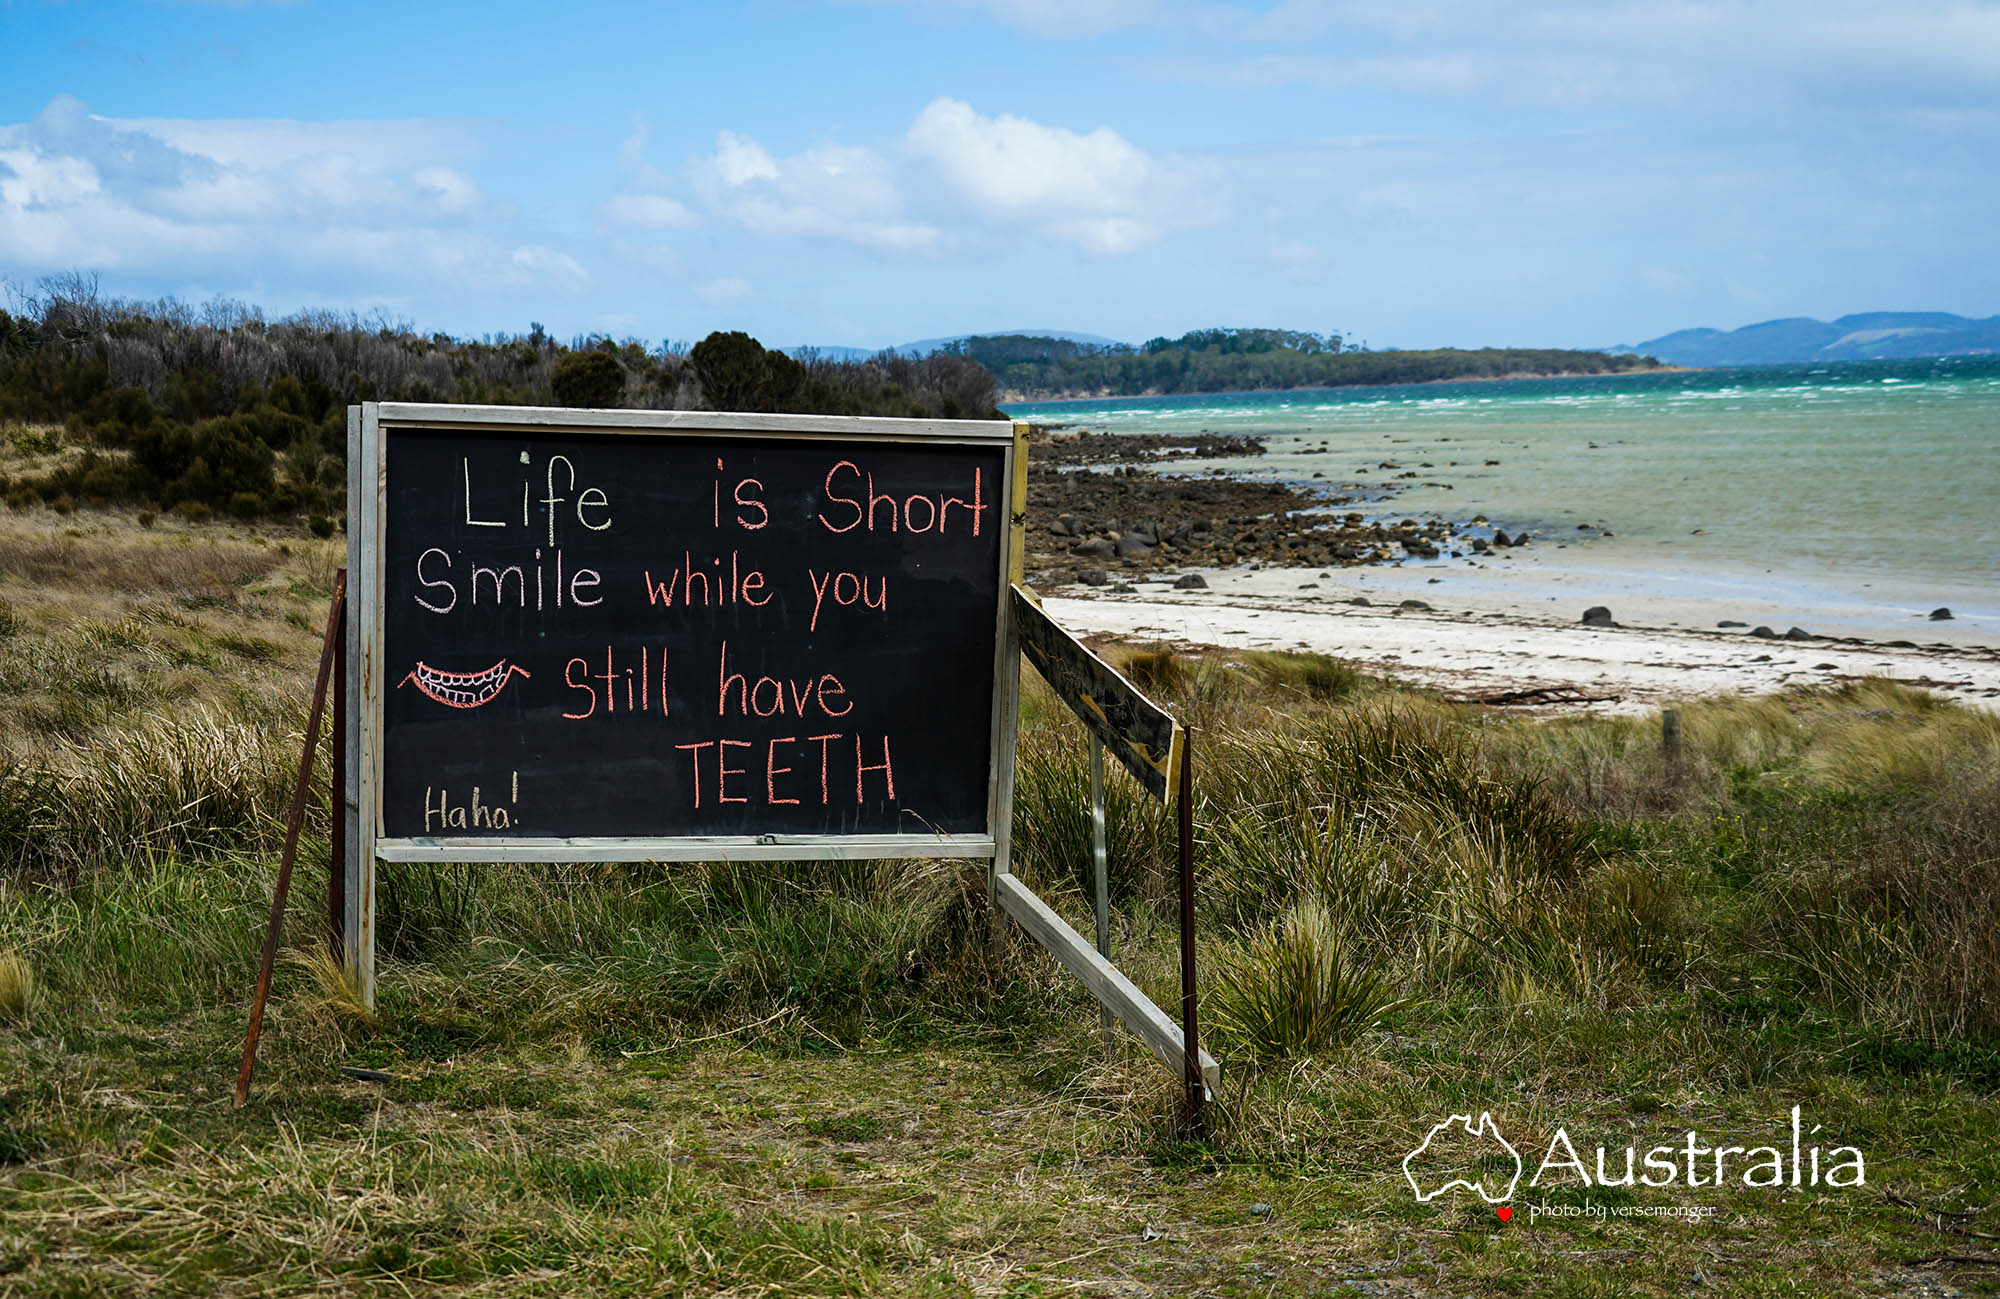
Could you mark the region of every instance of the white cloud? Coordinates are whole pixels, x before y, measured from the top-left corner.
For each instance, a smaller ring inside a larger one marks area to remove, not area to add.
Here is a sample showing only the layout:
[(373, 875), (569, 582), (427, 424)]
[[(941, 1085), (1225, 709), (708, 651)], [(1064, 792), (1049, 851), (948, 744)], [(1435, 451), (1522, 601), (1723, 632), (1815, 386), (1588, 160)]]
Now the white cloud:
[(1198, 197), (1194, 168), (1182, 162), (1158, 160), (1107, 127), (1082, 133), (1012, 115), (985, 118), (963, 101), (945, 98), (926, 105), (907, 133), (906, 144), (951, 195), (982, 220), (996, 225), (1024, 227), (1098, 255), (1124, 254), (1154, 241), (1169, 229), (1210, 223), (1217, 215), (1212, 202)]
[(441, 212), (452, 213), (468, 211), (479, 207), (484, 201), (483, 194), (469, 176), (452, 168), (440, 166), (429, 166), (413, 172), (412, 180), (419, 191), (432, 199)]
[(748, 281), (735, 277), (721, 277), (704, 283), (696, 288), (696, 296), (704, 303), (711, 306), (721, 306), (737, 302), (752, 296), (753, 291)]
[(613, 196), (606, 205), (606, 217), (615, 224), (646, 229), (673, 229), (686, 228), (698, 224), (695, 214), (679, 201), (667, 196), (652, 194), (619, 194)]
[(699, 224), (698, 217), (682, 202), (665, 192), (672, 187), (669, 178), (649, 161), (646, 154), (651, 130), (642, 117), (636, 121), (634, 130), (620, 144), (620, 190), (605, 205), (604, 216), (612, 225), (649, 230), (684, 229)]
[(944, 250), (948, 242), (942, 230), (908, 216), (896, 170), (886, 159), (868, 149), (829, 143), (788, 158), (776, 158), (753, 139), (726, 130), (719, 132), (714, 153), (696, 160), (692, 168), (695, 190), (710, 210), (757, 233), (773, 236), (833, 239), (889, 253), (932, 255)]
[(510, 265), (520, 274), (509, 282), (514, 286), (527, 287), (536, 284), (544, 284), (574, 292), (588, 284), (590, 276), (575, 259), (559, 250), (542, 246), (526, 245), (512, 249), (509, 256)]
[(887, 253), (932, 256), (1026, 233), (1100, 256), (1125, 255), (1170, 233), (1220, 220), (1220, 192), (1207, 167), (1177, 157), (1155, 157), (1107, 127), (1081, 132), (1012, 115), (984, 117), (963, 101), (941, 97), (920, 111), (893, 151), (826, 143), (792, 156), (777, 156), (754, 138), (727, 130), (719, 132), (714, 150), (691, 163), (693, 187), (709, 212), (760, 235), (840, 240)]
[(476, 147), (471, 127), (444, 122), (301, 122), (241, 120), (113, 119), (93, 114), (74, 98), (58, 97), (28, 122), (0, 126), (0, 260), (35, 272), (83, 267), (182, 281), (210, 277), (291, 275), (310, 281), (339, 283), (362, 271), (389, 285), (416, 274), (457, 287), (519, 286), (574, 293), (589, 277), (572, 255), (500, 234), (502, 220), (462, 162)]
[(1504, 6), (1483, 0), (1288, 0), (1265, 9), (1234, 5), (1235, 21), (1194, 26), (1160, 13), (1146, 24), (1157, 43), (1154, 71), (1177, 80), (1243, 86), (1317, 85), (1332, 88), (1374, 87), (1421, 96), (1461, 97), (1510, 105), (1727, 112), (1749, 104), (1790, 102), (1835, 108), (1947, 102), (1989, 95), (2000, 87), (2000, 6), (1966, 0), (1906, 0), (1891, 6), (1868, 0), (1530, 0)]
[(1287, 279), (1295, 283), (1315, 283), (1325, 278), (1327, 259), (1322, 250), (1311, 243), (1292, 238), (1277, 238), (1272, 241), (1268, 253), (1272, 265)]

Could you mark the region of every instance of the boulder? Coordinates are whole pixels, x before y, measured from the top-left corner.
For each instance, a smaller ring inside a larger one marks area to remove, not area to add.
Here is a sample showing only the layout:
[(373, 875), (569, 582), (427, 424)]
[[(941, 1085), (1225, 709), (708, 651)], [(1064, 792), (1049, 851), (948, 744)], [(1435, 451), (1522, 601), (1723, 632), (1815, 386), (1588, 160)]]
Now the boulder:
[(1134, 534), (1121, 537), (1115, 544), (1115, 553), (1120, 559), (1143, 557), (1153, 548), (1153, 543)]
[(1778, 639), (1778, 635), (1770, 626), (1760, 625), (1751, 630), (1749, 635), (1756, 638), (1765, 639)]
[(1954, 615), (1948, 607), (1939, 607), (1930, 612), (1928, 616), (1930, 621), (1946, 621), (1954, 619)]
[(1113, 556), (1117, 549), (1116, 543), (1103, 537), (1092, 537), (1071, 547), (1071, 554), (1086, 558), (1108, 558)]
[(1750, 624), (1741, 621), (1724, 619), (1718, 622), (1716, 627), (1724, 629), (1741, 628), (1746, 627)]
[(1082, 570), (1078, 575), (1078, 580), (1083, 584), (1096, 587), (1106, 585), (1110, 580), (1110, 576), (1106, 570), (1099, 568)]
[(1174, 583), (1174, 589), (1191, 590), (1208, 590), (1208, 585), (1203, 576), (1197, 573), (1190, 573), (1179, 577)]
[(1817, 639), (1813, 634), (1800, 627), (1792, 626), (1783, 637), (1788, 641), (1801, 641)]
[(1580, 621), (1583, 625), (1592, 626), (1610, 627), (1615, 625), (1611, 612), (1607, 606), (1592, 606), (1585, 610)]
[(1497, 529), (1492, 540), (1492, 544), (1497, 547), (1510, 547), (1515, 543), (1506, 531)]
[(1400, 610), (1417, 611), (1431, 611), (1432, 607), (1423, 601), (1414, 599), (1404, 599), (1398, 606)]

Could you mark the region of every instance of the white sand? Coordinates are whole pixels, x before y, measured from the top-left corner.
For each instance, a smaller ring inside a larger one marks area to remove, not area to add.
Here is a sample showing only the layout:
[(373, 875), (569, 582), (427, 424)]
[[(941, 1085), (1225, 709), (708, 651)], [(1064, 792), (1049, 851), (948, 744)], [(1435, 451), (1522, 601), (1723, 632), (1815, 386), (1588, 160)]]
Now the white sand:
[[(1977, 707), (2000, 712), (2000, 625), (1986, 609), (1963, 611), (1951, 622), (1930, 622), (1925, 609), (1831, 599), (1805, 588), (1755, 588), (1674, 574), (1591, 568), (1586, 564), (1511, 555), (1479, 566), (1441, 564), (1392, 568), (1198, 570), (1212, 589), (1181, 592), (1159, 577), (1141, 581), (1134, 595), (1072, 586), (1044, 593), (1051, 616), (1080, 634), (1106, 633), (1129, 640), (1254, 649), (1305, 649), (1332, 654), (1378, 672), (1475, 698), (1544, 687), (1566, 687), (1594, 701), (1556, 706), (1636, 713), (1695, 697), (1767, 693), (1789, 686), (1864, 676), (1893, 677)], [(1769, 626), (1782, 636), (1794, 625), (1817, 634), (1811, 641), (1767, 640), (1714, 626), (1722, 618)], [(1578, 618), (1593, 603), (1609, 606), (1619, 628), (1583, 627)], [(1433, 611), (1398, 611), (1402, 599), (1423, 600)], [(1916, 642), (1917, 648), (1894, 648), (1879, 642), (1894, 639)], [(1862, 637), (1868, 644), (1841, 643), (1838, 636)], [(1372, 601), (1367, 608), (1346, 603), (1357, 596)]]

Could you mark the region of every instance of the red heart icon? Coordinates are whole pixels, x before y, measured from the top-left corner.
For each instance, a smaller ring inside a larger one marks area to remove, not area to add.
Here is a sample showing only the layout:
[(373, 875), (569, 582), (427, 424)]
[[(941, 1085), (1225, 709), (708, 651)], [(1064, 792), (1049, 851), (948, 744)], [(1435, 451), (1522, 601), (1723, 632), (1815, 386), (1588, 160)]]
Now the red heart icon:
[(1513, 1209), (1509, 1206), (1501, 1206), (1496, 1211), (1499, 1220), (1503, 1223), (1510, 1221), (1513, 1214)]

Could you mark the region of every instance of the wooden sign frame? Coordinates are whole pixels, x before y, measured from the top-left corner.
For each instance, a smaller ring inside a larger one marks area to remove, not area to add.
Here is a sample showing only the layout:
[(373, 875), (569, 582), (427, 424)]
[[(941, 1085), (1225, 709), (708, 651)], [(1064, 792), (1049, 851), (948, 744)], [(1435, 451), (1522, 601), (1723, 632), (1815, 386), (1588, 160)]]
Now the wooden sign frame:
[[(1028, 425), (1005, 422), (639, 410), (594, 410), (411, 403), (366, 403), (349, 408), (348, 562), (351, 610), (346, 620), (343, 935), (344, 961), (364, 1003), (373, 1005), (375, 974), (374, 896), (377, 861), (424, 862), (767, 861), (896, 858), (989, 859), (994, 875), (1007, 874), (1011, 835), (1019, 652), (1009, 584), (1021, 577)], [(975, 834), (771, 834), (610, 837), (387, 836), (384, 832), (383, 736), (386, 689), (384, 580), (389, 434), (417, 430), (466, 434), (756, 439), (844, 446), (892, 444), (1000, 449), (999, 516), (1010, 524), (1001, 541), (995, 583), (993, 688), (990, 709), (986, 830)]]
[[(1186, 1091), (1186, 1120), (1191, 1130), (1201, 1130), (1208, 1095), (1220, 1085), (1220, 1065), (1199, 1043), (1195, 957), (1194, 845), (1191, 741), (1186, 727), (1043, 611), (1035, 594), (1017, 581), (1012, 592), (1014, 634), (1023, 655), (1089, 731), (1093, 870), (1097, 935), (1095, 948), (1017, 878), (998, 865), (992, 881), (993, 900), (1063, 965), (1076, 975), (1100, 1003), (1101, 1027), (1107, 1055), (1113, 1050), (1112, 1020), (1124, 1023), (1167, 1067), (1181, 1073)], [(1182, 1017), (1178, 1024), (1145, 995), (1111, 960), (1109, 933), (1107, 818), (1103, 756), (1108, 750), (1159, 803), (1176, 803)]]

